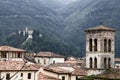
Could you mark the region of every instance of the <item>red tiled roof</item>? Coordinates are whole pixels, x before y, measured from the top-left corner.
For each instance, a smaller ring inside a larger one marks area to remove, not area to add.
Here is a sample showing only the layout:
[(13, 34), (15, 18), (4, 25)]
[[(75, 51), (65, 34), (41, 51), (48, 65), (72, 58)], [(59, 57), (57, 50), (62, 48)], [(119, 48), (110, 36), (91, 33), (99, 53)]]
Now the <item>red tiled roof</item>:
[(0, 46), (0, 51), (7, 51), (14, 52), (12, 51), (19, 52), (25, 52), (25, 50), (20, 49), (8, 46)]
[(44, 70), (56, 73), (61, 74), (71, 73), (70, 72), (70, 71), (63, 69), (59, 67), (45, 67)]
[(39, 52), (39, 54), (38, 52), (36, 56), (41, 57), (45, 57), (58, 58), (64, 58), (64, 56), (61, 56), (61, 55), (50, 52)]
[(54, 63), (56, 64), (52, 64), (48, 67), (73, 67), (77, 65), (76, 63)]
[(78, 68), (80, 69), (75, 69), (72, 73), (72, 75), (79, 76), (86, 76), (87, 75), (87, 71), (86, 70), (81, 68), (82, 69)]
[(84, 30), (87, 32), (88, 31), (114, 31), (115, 33), (115, 29), (109, 28), (103, 25), (102, 25), (95, 27), (87, 29), (88, 30)]
[(39, 73), (38, 77), (40, 78), (37, 80), (61, 80), (56, 78), (43, 74), (43, 73)]
[(26, 71), (36, 71), (41, 67), (43, 67), (36, 64), (28, 62), (26, 64), (25, 62), (21, 60), (22, 61), (14, 60), (7, 60), (5, 61), (0, 61), (0, 70), (3, 71), (16, 71), (20, 70), (23, 71), (21, 70)]

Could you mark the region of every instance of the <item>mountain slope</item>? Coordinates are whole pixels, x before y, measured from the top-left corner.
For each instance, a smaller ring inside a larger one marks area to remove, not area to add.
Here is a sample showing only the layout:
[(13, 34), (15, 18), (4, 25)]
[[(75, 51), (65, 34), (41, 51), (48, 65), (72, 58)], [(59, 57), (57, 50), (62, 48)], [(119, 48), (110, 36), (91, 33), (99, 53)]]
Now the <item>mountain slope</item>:
[(19, 34), (18, 33), (18, 32), (15, 33), (5, 39), (2, 44), (7, 45), (8, 45), (24, 49), (28, 51), (34, 52), (38, 53), (36, 52), (43, 51), (48, 51), (63, 55), (64, 56), (74, 56), (79, 57), (82, 55), (77, 53), (81, 52), (80, 51), (72, 45), (70, 43), (69, 45), (56, 38), (56, 37), (46, 33), (43, 33), (38, 30), (34, 30), (33, 33), (33, 39), (29, 38), (31, 39), (26, 38), (29, 36), (27, 34), (24, 36), (22, 32)]
[[(119, 15), (120, 11), (120, 0), (81, 0), (74, 3), (71, 5), (66, 6), (66, 8), (65, 8), (61, 11), (60, 11), (63, 16), (63, 18), (65, 18), (64, 22), (66, 25), (65, 29), (64, 29), (66, 33), (66, 35), (65, 39), (68, 40), (69, 40), (69, 42), (74, 44), (79, 47), (81, 51), (83, 51), (84, 54), (85, 52), (84, 53), (85, 50), (85, 34), (84, 30), (90, 27), (94, 27), (100, 24), (101, 23), (102, 23), (107, 26), (113, 28), (117, 30), (116, 35), (116, 53), (119, 53), (120, 44), (119, 39), (120, 41), (120, 35), (119, 37), (120, 31), (119, 25), (120, 19), (119, 20), (120, 16), (120, 13)], [(119, 54), (116, 54), (116, 56), (120, 56)]]
[[(43, 4), (43, 1), (42, 2), (39, 0), (0, 0), (0, 28), (4, 30), (1, 30), (1, 34), (4, 33), (2, 34), (7, 34), (13, 31), (21, 29), (27, 27), (38, 29), (42, 29), (48, 31), (48, 29), (50, 33), (58, 34), (59, 32), (60, 30), (61, 32), (62, 24), (60, 22), (61, 18), (60, 20), (56, 15), (56, 12), (52, 10), (52, 9), (47, 6), (45, 6), (49, 3), (46, 3), (46, 5), (44, 5), (45, 3)], [(58, 29), (58, 31), (55, 30)], [(44, 0), (44, 2), (46, 1)], [(54, 5), (53, 6), (54, 8)], [(58, 6), (59, 8), (59, 5)]]

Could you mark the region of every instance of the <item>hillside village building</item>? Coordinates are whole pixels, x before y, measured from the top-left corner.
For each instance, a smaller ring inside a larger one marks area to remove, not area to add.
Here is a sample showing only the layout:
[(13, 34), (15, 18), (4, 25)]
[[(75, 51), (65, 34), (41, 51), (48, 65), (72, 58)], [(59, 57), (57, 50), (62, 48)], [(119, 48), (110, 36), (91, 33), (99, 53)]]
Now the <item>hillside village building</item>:
[(46, 66), (57, 63), (64, 63), (65, 60), (63, 55), (62, 57), (61, 55), (50, 52), (40, 52), (38, 53), (34, 56), (35, 58), (36, 63), (41, 64), (41, 65)]
[(5, 61), (0, 61), (0, 80), (39, 80), (36, 78), (38, 78), (37, 74), (39, 73), (37, 73), (40, 68), (40, 66), (30, 62), (27, 62), (27, 63), (22, 60), (9, 60)]
[[(41, 72), (52, 77), (62, 80), (77, 80), (79, 78), (86, 76), (86, 70), (78, 68), (73, 68), (75, 67), (70, 66), (70, 64), (65, 65), (61, 63), (62, 65), (61, 66), (59, 65), (55, 66), (54, 64), (50, 66), (43, 68), (45, 69)], [(68, 67), (68, 65), (69, 65), (69, 66)]]
[(24, 59), (24, 53), (27, 51), (20, 49), (8, 46), (0, 46), (0, 59), (4, 60), (17, 59)]
[(86, 35), (86, 67), (88, 70), (88, 75), (95, 75), (100, 74), (103, 70), (104, 69), (114, 68), (114, 63), (115, 47), (115, 30), (104, 26), (102, 25), (100, 25), (100, 26), (92, 28), (90, 28), (86, 30), (85, 29)]
[[(40, 65), (34, 64), (36, 63), (29, 62), (24, 59), (25, 54), (28, 54), (26, 53), (26, 51), (24, 50), (8, 46), (2, 46), (0, 47), (1, 49), (1, 55), (6, 54), (6, 58), (5, 56), (4, 58), (0, 60), (0, 72), (1, 70), (0, 75), (0, 79), (5, 80), (51, 80), (49, 79), (54, 80), (76, 80), (76, 78), (78, 78), (82, 76), (85, 76), (86, 72), (85, 70), (78, 69), (80, 68), (77, 63), (77, 61), (70, 63), (68, 62), (64, 63), (64, 59), (65, 60), (63, 56), (53, 53), (49, 52), (38, 52), (41, 54), (37, 54), (35, 57), (36, 62), (37, 61), (39, 62), (39, 57), (38, 59), (38, 60), (36, 60), (36, 56), (37, 57), (41, 56), (40, 57), (41, 64), (43, 59), (43, 64), (44, 62), (45, 64), (44, 60), (45, 62), (44, 58), (45, 60), (46, 58), (46, 65), (44, 66), (48, 65), (52, 65), (51, 66), (44, 67)], [(21, 54), (21, 57), (18, 57), (19, 54)], [(27, 55), (30, 55), (31, 57), (31, 53), (30, 53)]]
[(24, 58), (24, 56), (26, 52), (25, 50), (20, 49), (8, 46), (1, 46), (0, 49), (0, 80), (38, 80), (38, 76), (37, 75), (39, 70), (41, 66), (31, 62), (26, 61)]

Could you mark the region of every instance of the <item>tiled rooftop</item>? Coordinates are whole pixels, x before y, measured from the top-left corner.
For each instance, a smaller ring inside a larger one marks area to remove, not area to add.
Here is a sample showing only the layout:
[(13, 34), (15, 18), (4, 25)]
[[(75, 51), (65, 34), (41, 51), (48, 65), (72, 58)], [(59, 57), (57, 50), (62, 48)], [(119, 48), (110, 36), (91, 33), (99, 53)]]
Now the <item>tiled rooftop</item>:
[(30, 62), (25, 63), (25, 62), (21, 60), (17, 61), (19, 60), (15, 61), (17, 60), (7, 60), (5, 61), (0, 61), (0, 70), (3, 71), (12, 71), (16, 70), (14, 71), (21, 70), (25, 71), (23, 70), (28, 71), (34, 70), (32, 71), (36, 70), (35, 71), (39, 69), (41, 67), (43, 67)]
[(45, 57), (58, 58), (64, 58), (64, 56), (61, 56), (61, 55), (50, 52), (39, 52), (39, 54), (38, 52), (36, 56), (41, 57)]
[(66, 73), (70, 73), (70, 71), (63, 69), (59, 67), (45, 67), (44, 70), (56, 73), (62, 74)]
[(67, 68), (63, 67), (47, 67), (43, 69), (50, 72), (52, 72), (60, 74), (69, 74), (77, 76), (86, 76), (87, 75), (87, 71), (83, 68), (78, 68), (66, 67)]
[(78, 64), (75, 63), (58, 63), (50, 65), (50, 67), (73, 67)]
[(84, 69), (75, 69), (72, 73), (72, 75), (81, 76), (86, 76), (87, 75), (87, 71)]
[(44, 73), (39, 73), (38, 77), (39, 75), (39, 79), (37, 80), (61, 80), (56, 78), (43, 74)]
[(14, 52), (12, 51), (19, 52), (25, 52), (25, 50), (20, 49), (8, 46), (0, 46), (0, 51), (7, 51)]

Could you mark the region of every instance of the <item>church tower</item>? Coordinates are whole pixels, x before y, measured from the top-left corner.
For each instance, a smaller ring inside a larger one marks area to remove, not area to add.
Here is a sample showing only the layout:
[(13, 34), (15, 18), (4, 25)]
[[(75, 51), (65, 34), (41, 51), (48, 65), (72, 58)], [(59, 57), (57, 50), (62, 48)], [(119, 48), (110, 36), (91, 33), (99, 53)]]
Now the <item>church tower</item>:
[(101, 25), (93, 28), (90, 28), (86, 30), (85, 29), (86, 35), (86, 68), (90, 70), (95, 70), (93, 71), (98, 70), (112, 68), (114, 68), (114, 62), (115, 46), (115, 30), (104, 26), (105, 25)]

